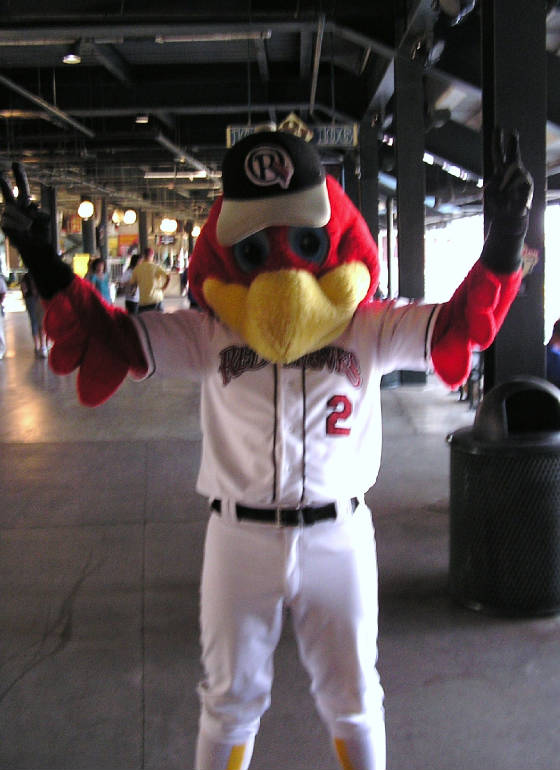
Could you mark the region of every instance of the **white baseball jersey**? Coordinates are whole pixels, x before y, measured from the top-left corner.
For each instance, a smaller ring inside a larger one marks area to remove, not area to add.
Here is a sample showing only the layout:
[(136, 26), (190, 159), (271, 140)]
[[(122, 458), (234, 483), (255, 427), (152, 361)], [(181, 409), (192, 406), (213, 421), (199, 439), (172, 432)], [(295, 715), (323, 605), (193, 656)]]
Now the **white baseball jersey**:
[(375, 302), (359, 308), (345, 332), (329, 346), (288, 365), (272, 365), (246, 346), (242, 339), (208, 314), (189, 309), (168, 314), (150, 313), (134, 318), (149, 367), (148, 376), (183, 376), (201, 381), (201, 413), (203, 444), (197, 491), (204, 495), (260, 507), (313, 505), (342, 500), (365, 493), (375, 482), (380, 464), (381, 440), (380, 376), (396, 369), (426, 370), (430, 364), (430, 340), (438, 306), (413, 303)]

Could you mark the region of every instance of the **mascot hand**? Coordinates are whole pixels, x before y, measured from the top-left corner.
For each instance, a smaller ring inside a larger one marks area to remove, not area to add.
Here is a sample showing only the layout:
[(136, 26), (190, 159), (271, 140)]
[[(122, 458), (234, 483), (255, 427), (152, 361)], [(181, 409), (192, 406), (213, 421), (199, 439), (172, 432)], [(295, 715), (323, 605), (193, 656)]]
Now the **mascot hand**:
[(22, 164), (14, 163), (12, 167), (18, 191), (17, 198), (13, 195), (11, 183), (4, 173), (0, 175), (0, 187), (5, 204), (0, 223), (5, 234), (20, 253), (22, 260), (32, 275), (40, 295), (43, 299), (49, 299), (59, 291), (65, 288), (72, 282), (74, 275), (70, 266), (62, 261), (51, 243), (50, 232), (50, 215), (40, 210), (36, 204), (31, 201), (29, 183)]
[(54, 341), (49, 358), (51, 369), (58, 374), (68, 374), (79, 366), (77, 385), (80, 401), (87, 406), (96, 406), (107, 400), (117, 389), (130, 371), (136, 378), (146, 374), (147, 366), (133, 321), (123, 310), (107, 304), (90, 283), (76, 277), (64, 291), (59, 292), (47, 303), (44, 324), (48, 337)]
[(51, 244), (49, 215), (41, 210), (31, 200), (28, 180), (22, 165), (14, 162), (13, 171), (19, 194), (15, 197), (8, 179), (4, 174), (0, 175), (0, 186), (5, 204), (1, 222), (3, 231), (20, 253), (23, 261), (29, 270), (45, 305), (44, 327), (49, 338), (54, 342), (49, 358), (51, 369), (58, 374), (68, 374), (79, 367), (77, 386), (80, 399), (85, 405), (94, 406), (101, 404), (115, 392), (130, 371), (138, 377), (146, 373), (147, 367), (133, 322), (125, 312), (104, 302), (93, 286), (74, 275), (71, 267), (62, 261)]
[(480, 258), (449, 301), (440, 308), (432, 337), (432, 361), (436, 372), (450, 387), (455, 388), (464, 383), (470, 373), (473, 349), (485, 349), (493, 342), (519, 289), (522, 277), (521, 269), (521, 254), (528, 223), (529, 210), (532, 202), (533, 184), (531, 177), (522, 164), (517, 133), (511, 134), (505, 150), (503, 131), (497, 130), (494, 136), (493, 152), (494, 172), (485, 190), (486, 202), (492, 221)]
[(514, 132), (509, 138), (505, 149), (503, 130), (496, 129), (493, 139), (493, 157), (494, 171), (485, 189), (485, 200), (491, 221), (489, 232), (481, 256), (482, 262), (495, 273), (513, 273), (521, 266), (521, 254), (528, 223), (528, 216), (533, 194), (533, 179), (523, 165), (520, 154), (518, 134)]

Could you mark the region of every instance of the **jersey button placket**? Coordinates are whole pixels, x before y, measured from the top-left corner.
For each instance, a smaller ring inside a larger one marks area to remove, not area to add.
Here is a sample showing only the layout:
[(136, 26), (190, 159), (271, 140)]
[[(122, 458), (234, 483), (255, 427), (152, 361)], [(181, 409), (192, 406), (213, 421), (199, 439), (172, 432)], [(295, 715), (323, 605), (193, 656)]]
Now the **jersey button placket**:
[(281, 418), (283, 461), (281, 466), (282, 470), (282, 494), (294, 504), (300, 499), (302, 479), (300, 467), (302, 454), (301, 437), (302, 405), (301, 382), (301, 370), (297, 368), (286, 367), (281, 369), (280, 379), (281, 385), (282, 420)]

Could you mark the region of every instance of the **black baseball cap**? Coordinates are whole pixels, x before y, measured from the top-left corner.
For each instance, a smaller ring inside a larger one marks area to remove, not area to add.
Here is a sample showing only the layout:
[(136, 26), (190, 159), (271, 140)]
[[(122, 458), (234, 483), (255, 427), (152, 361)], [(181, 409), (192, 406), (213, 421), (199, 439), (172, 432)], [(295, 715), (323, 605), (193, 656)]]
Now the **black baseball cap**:
[(225, 155), (222, 167), (223, 198), (216, 231), (217, 240), (221, 245), (229, 246), (266, 227), (283, 225), (296, 226), (323, 227), (329, 220), (331, 213), (324, 172), (319, 155), (314, 147), (295, 135), (280, 131), (262, 131), (250, 135), (237, 142)]

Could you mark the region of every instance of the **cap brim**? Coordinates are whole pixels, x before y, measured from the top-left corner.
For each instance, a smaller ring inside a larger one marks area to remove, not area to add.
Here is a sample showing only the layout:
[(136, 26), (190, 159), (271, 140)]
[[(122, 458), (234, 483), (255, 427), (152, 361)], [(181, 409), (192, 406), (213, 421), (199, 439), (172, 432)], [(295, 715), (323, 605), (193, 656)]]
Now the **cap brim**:
[(331, 212), (326, 183), (327, 181), (303, 191), (247, 200), (224, 199), (218, 219), (216, 229), (217, 242), (224, 246), (230, 246), (267, 227), (278, 226), (296, 226), (323, 227), (330, 220)]

